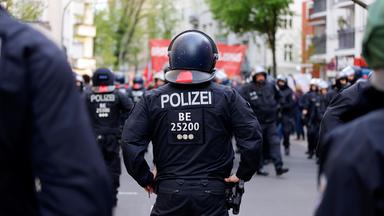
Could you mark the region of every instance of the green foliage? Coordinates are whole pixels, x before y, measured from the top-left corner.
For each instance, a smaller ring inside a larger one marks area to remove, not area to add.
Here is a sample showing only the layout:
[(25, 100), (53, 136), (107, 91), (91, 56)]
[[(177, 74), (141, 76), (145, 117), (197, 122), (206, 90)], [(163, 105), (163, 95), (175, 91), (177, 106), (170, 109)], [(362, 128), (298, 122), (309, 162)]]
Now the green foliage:
[(115, 14), (111, 14), (104, 10), (102, 11), (97, 11), (95, 15), (95, 24), (97, 27), (97, 36), (94, 41), (95, 45), (96, 61), (97, 59), (98, 66), (110, 67), (111, 68), (117, 65), (117, 58), (116, 53), (117, 39), (116, 28), (115, 24), (118, 16)]
[(135, 43), (138, 41), (132, 41), (137, 33), (138, 26), (142, 18), (143, 11), (143, 7), (145, 0), (110, 0), (109, 3), (108, 8), (96, 12), (95, 19), (95, 23), (97, 30), (97, 35), (95, 41), (95, 55), (97, 60), (98, 66), (109, 67), (115, 69), (120, 69), (132, 61), (137, 56), (131, 56), (136, 52), (130, 52), (131, 43)]
[(106, 10), (96, 11), (95, 24), (97, 28), (97, 35), (95, 41), (95, 53), (98, 66), (110, 67), (116, 69), (120, 69), (124, 68), (128, 65), (133, 67), (134, 71), (138, 69), (140, 63), (146, 62), (146, 57), (144, 53), (147, 48), (148, 39), (157, 38), (171, 38), (176, 21), (173, 15), (174, 11), (173, 2), (170, 0), (109, 0), (109, 6)]
[(2, 2), (6, 2), (7, 8), (10, 12), (13, 15), (17, 18), (24, 21), (37, 21), (41, 16), (43, 12), (44, 8), (44, 4), (42, 0), (5, 0)]
[(235, 0), (237, 1), (229, 0), (207, 0), (211, 10), (213, 13), (215, 18), (223, 23), (227, 28), (236, 33), (243, 33), (256, 31), (266, 35), (267, 36), (268, 44), (272, 51), (274, 64), (274, 74), (276, 70), (276, 59), (275, 55), (276, 43), (276, 33), (278, 29), (282, 24), (282, 18), (287, 15), (292, 14), (289, 9), (289, 5), (293, 0)]
[(154, 39), (154, 38), (169, 39), (173, 36), (173, 30), (176, 25), (178, 20), (175, 16), (175, 12), (176, 10), (173, 4), (173, 0), (150, 0), (150, 10), (148, 14), (148, 32), (149, 38)]

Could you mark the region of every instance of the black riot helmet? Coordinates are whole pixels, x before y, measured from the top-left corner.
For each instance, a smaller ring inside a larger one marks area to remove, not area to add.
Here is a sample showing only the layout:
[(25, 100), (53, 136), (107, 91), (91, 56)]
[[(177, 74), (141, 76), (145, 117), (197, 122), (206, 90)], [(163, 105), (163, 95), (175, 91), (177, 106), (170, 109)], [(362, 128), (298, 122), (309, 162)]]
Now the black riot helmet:
[(113, 74), (109, 69), (103, 68), (98, 68), (93, 75), (92, 79), (93, 87), (93, 91), (97, 93), (102, 93), (111, 92), (115, 90), (115, 87), (114, 82), (115, 78)]
[(144, 78), (143, 80), (142, 76), (135, 76), (133, 80), (133, 89), (138, 90), (142, 89), (143, 87), (144, 89)]
[(215, 65), (218, 58), (218, 50), (213, 40), (203, 32), (195, 30), (189, 30), (181, 33), (173, 39), (168, 49), (169, 63), (169, 71), (166, 72), (165, 77), (167, 82), (181, 84), (198, 84), (210, 81), (214, 78), (215, 70)]

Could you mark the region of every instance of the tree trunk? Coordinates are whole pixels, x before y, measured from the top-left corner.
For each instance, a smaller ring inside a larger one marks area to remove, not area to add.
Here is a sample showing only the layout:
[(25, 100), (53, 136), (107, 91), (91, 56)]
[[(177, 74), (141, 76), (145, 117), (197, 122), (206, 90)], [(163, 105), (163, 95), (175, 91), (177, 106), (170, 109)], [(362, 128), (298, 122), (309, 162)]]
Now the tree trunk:
[(278, 77), (277, 76), (277, 69), (276, 54), (276, 42), (274, 39), (271, 45), (272, 56), (273, 62), (272, 73), (274, 78)]
[(125, 61), (128, 50), (127, 50), (132, 40), (133, 34), (135, 33), (136, 29), (137, 26), (140, 20), (140, 15), (142, 11), (143, 3), (144, 5), (145, 0), (140, 0), (138, 3), (137, 8), (134, 8), (135, 10), (132, 9), (133, 13), (131, 18), (133, 19), (131, 22), (130, 26), (126, 32), (121, 40), (120, 47), (120, 51), (118, 57), (118, 65), (122, 65)]
[(274, 78), (278, 77), (277, 76), (277, 71), (276, 52), (276, 37), (278, 26), (278, 22), (279, 16), (277, 11), (276, 10), (272, 10), (273, 15), (272, 19), (272, 23), (271, 30), (269, 34), (271, 51), (272, 51), (272, 58), (273, 62), (272, 73)]

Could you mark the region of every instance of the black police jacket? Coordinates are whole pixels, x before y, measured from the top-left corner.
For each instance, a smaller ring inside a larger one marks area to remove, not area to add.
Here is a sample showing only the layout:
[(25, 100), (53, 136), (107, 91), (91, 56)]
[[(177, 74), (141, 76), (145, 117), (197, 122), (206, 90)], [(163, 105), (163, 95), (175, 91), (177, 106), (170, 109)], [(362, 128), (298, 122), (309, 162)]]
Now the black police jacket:
[(329, 89), (329, 90), (325, 96), (325, 105), (328, 107), (332, 101), (336, 96), (338, 94), (337, 91), (333, 90), (334, 89)]
[(118, 90), (114, 90), (113, 92), (100, 93), (96, 93), (92, 92), (86, 95), (86, 99), (88, 110), (96, 135), (101, 134), (106, 134), (121, 133), (120, 128), (127, 118), (130, 111), (133, 107), (133, 103), (130, 98)]
[(325, 188), (322, 201), (315, 215), (318, 216), (337, 216), (341, 215), (358, 216), (375, 216), (384, 215), (384, 197), (383, 193), (384, 189), (384, 126), (384, 110), (380, 109), (355, 120), (337, 129), (325, 140), (326, 144), (334, 147), (325, 166), (324, 176), (326, 181), (321, 186)]
[(285, 116), (293, 116), (293, 114), (295, 103), (292, 89), (287, 86), (283, 87), (285, 88), (279, 89), (280, 98), (279, 96), (279, 105), (281, 114)]
[(75, 81), (70, 68), (63, 53), (51, 42), (42, 35), (31, 28), (9, 17), (0, 6), (0, 136), (0, 192), (1, 196), (0, 209), (0, 215), (111, 215), (112, 202), (111, 185), (101, 154), (96, 145), (83, 103), (75, 86)]
[(127, 90), (127, 94), (134, 103), (136, 103), (142, 98), (145, 93), (146, 92), (144, 88), (140, 89), (136, 89), (130, 88)]
[(376, 90), (374, 90), (369, 81), (362, 81), (356, 83), (350, 87), (346, 89), (337, 95), (331, 102), (327, 108), (324, 115), (320, 125), (319, 140), (317, 148), (319, 155), (319, 173), (321, 173), (329, 151), (330, 151), (330, 146), (327, 146), (324, 140), (328, 134), (340, 126), (371, 111), (378, 109), (381, 107), (382, 100), (379, 95), (376, 95)]
[(147, 92), (145, 97), (137, 103), (124, 127), (122, 145), (124, 160), (128, 172), (143, 188), (153, 182), (153, 176), (144, 158), (144, 154), (150, 141), (153, 145), (154, 160), (158, 173), (157, 179), (173, 179), (177, 178), (188, 179), (195, 179), (214, 178), (222, 180), (230, 175), (233, 164), (234, 154), (231, 139), (234, 135), (241, 154), (241, 159), (237, 174), (239, 178), (246, 181), (250, 180), (258, 166), (262, 141), (261, 129), (256, 117), (246, 102), (236, 91), (224, 86), (209, 82), (201, 85), (182, 86), (173, 84), (167, 84), (157, 89)]
[(260, 85), (253, 82), (245, 84), (240, 90), (240, 94), (242, 95), (245, 100), (249, 102), (252, 108), (261, 124), (266, 124), (276, 122), (277, 118), (278, 108), (279, 105), (278, 102), (280, 95), (274, 84), (268, 81), (267, 80), (264, 84)]
[(307, 113), (304, 120), (307, 125), (319, 125), (323, 116), (325, 109), (325, 105), (324, 101), (321, 96), (318, 92), (310, 91), (303, 96), (301, 102), (303, 109), (307, 109)]

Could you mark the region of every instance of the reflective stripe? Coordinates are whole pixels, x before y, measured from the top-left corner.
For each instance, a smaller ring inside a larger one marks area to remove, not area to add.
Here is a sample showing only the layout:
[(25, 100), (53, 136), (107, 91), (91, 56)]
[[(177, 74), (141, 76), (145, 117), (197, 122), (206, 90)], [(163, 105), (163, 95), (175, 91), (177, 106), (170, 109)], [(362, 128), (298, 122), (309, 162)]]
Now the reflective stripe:
[(192, 83), (193, 81), (193, 76), (191, 71), (181, 71), (178, 76), (176, 82), (179, 83)]

